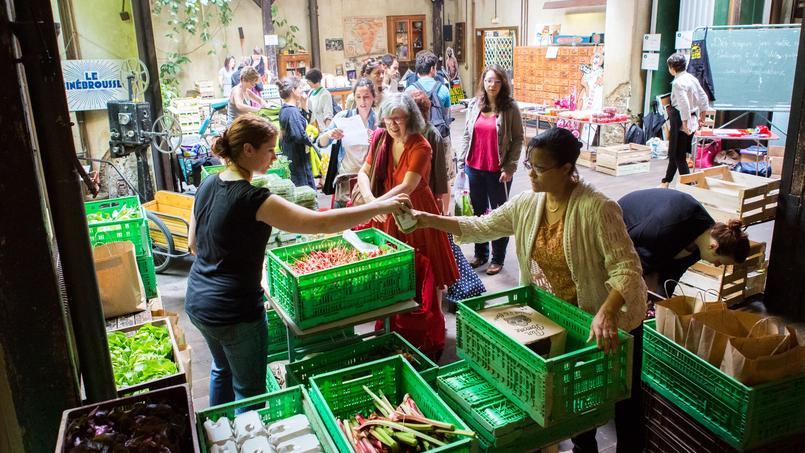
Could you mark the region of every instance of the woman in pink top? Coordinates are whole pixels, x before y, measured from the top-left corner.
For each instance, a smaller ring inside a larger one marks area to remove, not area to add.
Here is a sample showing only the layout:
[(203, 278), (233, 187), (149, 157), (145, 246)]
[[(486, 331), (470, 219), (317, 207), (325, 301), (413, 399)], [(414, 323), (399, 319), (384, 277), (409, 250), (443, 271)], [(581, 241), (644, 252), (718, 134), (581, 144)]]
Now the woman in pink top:
[[(523, 140), (523, 131), (519, 108), (513, 98), (510, 83), (503, 69), (494, 64), (483, 71), (477, 95), (469, 105), (464, 135), (464, 145), (460, 160), (465, 162), (465, 171), (469, 178), (471, 205), (476, 216), (484, 215), (488, 211), (495, 209), (507, 201), (512, 179), (520, 156)], [(504, 264), (508, 237), (493, 240), (491, 263), (486, 272), (489, 276), (498, 274)], [(475, 258), (469, 262), (474, 269), (489, 261), (489, 243), (475, 243)]]

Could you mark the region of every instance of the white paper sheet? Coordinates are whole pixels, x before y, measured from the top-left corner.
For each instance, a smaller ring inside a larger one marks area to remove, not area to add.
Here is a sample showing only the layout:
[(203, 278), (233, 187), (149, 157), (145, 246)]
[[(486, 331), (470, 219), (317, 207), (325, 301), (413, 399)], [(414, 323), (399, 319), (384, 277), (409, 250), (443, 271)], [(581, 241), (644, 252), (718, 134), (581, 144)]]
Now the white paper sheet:
[(347, 147), (357, 145), (362, 145), (367, 146), (369, 145), (367, 128), (364, 125), (360, 115), (354, 115), (349, 117), (334, 118), (335, 126), (343, 131), (344, 135), (342, 142), (342, 147)]

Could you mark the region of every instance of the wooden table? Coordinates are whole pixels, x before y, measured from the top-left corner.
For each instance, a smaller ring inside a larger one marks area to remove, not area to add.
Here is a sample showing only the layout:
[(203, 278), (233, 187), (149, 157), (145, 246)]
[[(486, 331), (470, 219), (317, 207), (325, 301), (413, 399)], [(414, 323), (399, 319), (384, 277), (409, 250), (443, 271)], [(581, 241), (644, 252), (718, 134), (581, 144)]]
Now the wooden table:
[(348, 97), (353, 91), (352, 87), (339, 87), (335, 88), (328, 88), (328, 90), (333, 97), (340, 97), (340, 104), (342, 109), (346, 109), (346, 101)]
[[(540, 134), (540, 121), (555, 125), (557, 121), (562, 120), (573, 122), (580, 125), (601, 126), (620, 125), (623, 129), (625, 138), (626, 126), (630, 120), (616, 121), (603, 123), (590, 120), (582, 120), (571, 118), (567, 118), (555, 115), (549, 115), (533, 111), (525, 110), (521, 110), (521, 114), (523, 121), (524, 134), (527, 133), (528, 120), (536, 120), (535, 135)], [(585, 151), (590, 149), (591, 138), (590, 136), (592, 128), (587, 128), (587, 139), (585, 143)]]
[[(737, 129), (708, 129), (698, 131), (694, 134), (693, 143), (694, 166), (692, 171), (697, 170), (697, 163), (699, 159), (698, 152), (698, 145), (702, 142), (709, 140), (734, 141), (753, 141), (756, 146), (768, 148), (760, 143), (777, 140), (780, 137), (773, 133), (766, 135), (746, 134)], [(756, 170), (755, 175), (759, 175), (759, 171), (758, 164), (761, 160), (768, 163), (768, 152), (764, 153), (754, 153), (756, 166)]]
[[(270, 305), (276, 312), (287, 327), (288, 353), (288, 359), (290, 363), (295, 362), (297, 354), (296, 339), (329, 331), (336, 330), (381, 319), (384, 321), (384, 329), (376, 330), (367, 334), (346, 338), (342, 342), (353, 342), (365, 337), (378, 335), (390, 332), (390, 317), (394, 315), (409, 312), (419, 308), (419, 304), (413, 300), (402, 301), (388, 306), (340, 320), (320, 325), (307, 329), (300, 329), (284, 310), (282, 306), (276, 303), (266, 292), (266, 296)], [(328, 348), (336, 347), (340, 344), (336, 343), (327, 344)], [(309, 353), (316, 345), (306, 348), (305, 352)]]

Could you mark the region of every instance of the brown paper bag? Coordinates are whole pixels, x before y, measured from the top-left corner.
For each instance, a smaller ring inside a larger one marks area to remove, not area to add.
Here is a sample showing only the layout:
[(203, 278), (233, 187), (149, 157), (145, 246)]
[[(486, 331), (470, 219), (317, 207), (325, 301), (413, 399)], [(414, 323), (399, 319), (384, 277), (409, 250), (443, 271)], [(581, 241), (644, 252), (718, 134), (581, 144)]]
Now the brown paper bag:
[(681, 295), (683, 296), (674, 296), (662, 301), (655, 302), (656, 320), (656, 330), (661, 334), (667, 337), (678, 344), (684, 345), (685, 339), (692, 315), (699, 312), (725, 310), (726, 304), (719, 302), (704, 302), (703, 297), (693, 297)]
[(105, 318), (111, 318), (145, 310), (146, 304), (145, 291), (138, 270), (135, 253), (134, 244), (128, 241), (105, 244), (93, 248), (93, 253), (97, 280)]
[(181, 363), (185, 371), (188, 387), (192, 387), (192, 354), (192, 347), (188, 344), (183, 345), (185, 346), (179, 348), (179, 355), (178, 359)]
[(730, 339), (727, 345), (721, 365), (721, 370), (728, 375), (747, 385), (756, 385), (784, 378), (802, 373), (805, 362), (805, 345), (798, 340), (796, 333), (789, 326), (784, 335), (770, 335), (759, 337), (735, 338)]
[(741, 338), (749, 336), (750, 332), (755, 336), (762, 336), (768, 334), (770, 329), (774, 327), (769, 318), (759, 314), (729, 310), (719, 310), (696, 313), (691, 316), (688, 332), (685, 337), (685, 348), (717, 367), (721, 365), (728, 340), (732, 338)]

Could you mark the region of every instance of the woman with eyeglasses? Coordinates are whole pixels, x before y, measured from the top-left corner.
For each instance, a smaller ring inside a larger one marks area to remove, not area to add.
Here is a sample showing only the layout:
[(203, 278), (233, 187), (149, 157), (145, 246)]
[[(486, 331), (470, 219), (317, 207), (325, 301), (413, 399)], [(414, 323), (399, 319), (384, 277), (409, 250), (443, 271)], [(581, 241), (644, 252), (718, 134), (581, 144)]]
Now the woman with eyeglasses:
[[(380, 201), (402, 194), (408, 195), (414, 208), (425, 213), (438, 214), (440, 209), (429, 186), (432, 149), (422, 133), (427, 125), (413, 99), (405, 93), (394, 93), (386, 96), (380, 108), (380, 116), (385, 125), (374, 132), (366, 160), (358, 175), (358, 186), (364, 201)], [(392, 330), (396, 331), (431, 358), (437, 360), (445, 346), (445, 320), (441, 308), (438, 292), (440, 288), (451, 285), (458, 279), (458, 271), (447, 235), (437, 230), (419, 230), (409, 233), (402, 233), (392, 216), (382, 215), (374, 218), (373, 225), (390, 235), (403, 241), (415, 249), (416, 298), (421, 305), (417, 311), (392, 317)]]
[[(520, 269), (520, 284), (538, 284), (562, 299), (593, 315), (588, 341), (595, 340), (599, 348), (608, 353), (618, 348), (618, 328), (631, 332), (634, 337), (633, 382), (639, 383), (642, 355), (642, 324), (646, 311), (647, 290), (642, 276), (641, 263), (626, 229), (620, 208), (616, 202), (607, 198), (579, 179), (576, 164), (582, 145), (567, 129), (553, 128), (533, 138), (528, 145), (524, 165), (529, 171), (532, 190), (518, 194), (488, 215), (480, 217), (445, 217), (427, 213), (414, 212), (418, 228), (434, 228), (454, 234), (456, 242), (477, 243), (513, 235)], [(618, 436), (618, 452), (640, 451), (642, 421), (638, 386), (633, 386), (633, 397), (616, 405), (616, 428)], [(573, 437), (574, 451), (596, 451), (595, 430)]]
[[(493, 65), (486, 68), (483, 72), (476, 96), (470, 103), (467, 112), (463, 147), (460, 151), (458, 161), (464, 164), (464, 170), (468, 176), (470, 189), (470, 199), (475, 216), (480, 216), (499, 207), (507, 201), (508, 194), (521, 152), (523, 141), (523, 131), (520, 110), (513, 98), (510, 84), (504, 70), (499, 65)], [(492, 242), (491, 264), (485, 272), (489, 275), (497, 275), (501, 270), (505, 260), (508, 237), (502, 237)], [(480, 267), (489, 261), (489, 243), (485, 241), (475, 244), (475, 258), (469, 262), (473, 268)]]

